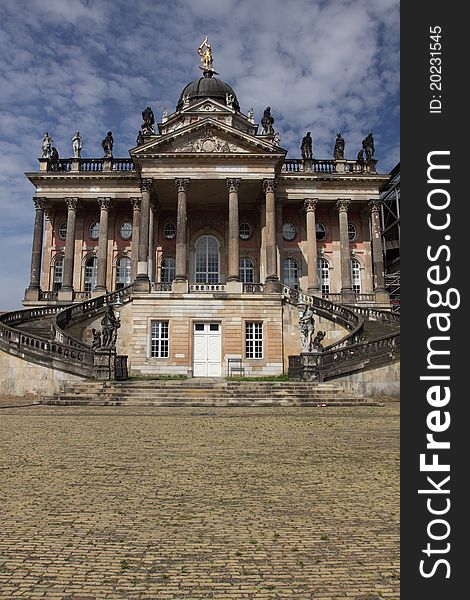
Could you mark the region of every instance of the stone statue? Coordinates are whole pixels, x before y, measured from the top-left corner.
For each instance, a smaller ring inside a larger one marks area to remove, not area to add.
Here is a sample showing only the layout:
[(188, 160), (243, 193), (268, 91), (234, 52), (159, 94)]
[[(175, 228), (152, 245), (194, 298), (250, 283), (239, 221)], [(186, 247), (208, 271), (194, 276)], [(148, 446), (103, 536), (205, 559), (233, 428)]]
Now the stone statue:
[(111, 348), (115, 347), (117, 338), (117, 330), (121, 325), (119, 320), (115, 316), (114, 311), (111, 305), (107, 305), (107, 310), (104, 316), (101, 321), (102, 329), (101, 335), (102, 337), (102, 347)]
[(357, 163), (361, 164), (360, 165), (364, 164), (364, 151), (362, 150), (360, 150), (357, 155)]
[(51, 152), (53, 140), (52, 139), (49, 135), (48, 132), (46, 132), (43, 139), (42, 146), (42, 158), (50, 158), (51, 156)]
[(112, 133), (111, 131), (108, 131), (106, 136), (102, 141), (102, 146), (104, 153), (104, 157), (107, 158), (112, 158), (113, 154), (113, 146), (114, 142), (113, 138)]
[(333, 156), (335, 160), (344, 160), (344, 155), (345, 143), (340, 133), (338, 133), (336, 138)]
[(281, 140), (279, 132), (274, 132), (273, 142), (276, 146), (280, 146)]
[(97, 331), (96, 329), (92, 328), (92, 338), (93, 336), (92, 342), (91, 349), (94, 350), (101, 347), (101, 332)]
[(234, 98), (232, 94), (228, 93), (226, 93), (226, 104), (228, 108), (233, 108), (233, 100)]
[(250, 108), (247, 114), (247, 116), (248, 120), (252, 123), (254, 123), (254, 109), (252, 108)]
[(168, 119), (168, 112), (166, 108), (163, 110), (162, 119), (162, 123), (165, 123)]
[(144, 139), (143, 134), (141, 130), (139, 130), (136, 140), (136, 146), (139, 146), (143, 144), (144, 143)]
[(142, 113), (143, 124), (142, 124), (141, 128), (144, 135), (149, 134), (155, 133), (153, 126), (155, 122), (154, 115), (153, 111), (150, 106), (147, 106)]
[(314, 315), (312, 308), (308, 305), (302, 305), (303, 307), (300, 313), (299, 320), (299, 325), (301, 344), (301, 352), (312, 352), (313, 348), (314, 319), (313, 315)]
[(83, 141), (80, 135), (79, 131), (77, 131), (72, 139), (73, 153), (73, 157), (76, 158), (80, 158), (81, 156), (81, 152), (83, 145)]
[(307, 132), (307, 133), (303, 138), (301, 144), (301, 153), (302, 159), (312, 159), (313, 155), (312, 148), (312, 143), (311, 132)]
[(198, 49), (198, 53), (201, 57), (201, 61), (203, 65), (203, 71), (211, 71), (212, 69), (213, 58), (212, 55), (212, 49), (210, 44), (208, 41), (208, 36), (206, 36), (203, 42)]
[(261, 135), (273, 135), (274, 131), (273, 127), (274, 119), (271, 115), (271, 110), (269, 106), (264, 110), (263, 117), (261, 121), (262, 126)]
[(362, 141), (362, 147), (365, 153), (366, 162), (367, 161), (371, 161), (369, 160), (373, 159), (375, 150), (374, 146), (374, 142), (372, 133), (369, 133), (367, 137)]
[(313, 344), (313, 349), (319, 351), (323, 351), (323, 347), (321, 343), (324, 338), (326, 337), (326, 333), (325, 331), (321, 331), (319, 330), (313, 341), (312, 346)]

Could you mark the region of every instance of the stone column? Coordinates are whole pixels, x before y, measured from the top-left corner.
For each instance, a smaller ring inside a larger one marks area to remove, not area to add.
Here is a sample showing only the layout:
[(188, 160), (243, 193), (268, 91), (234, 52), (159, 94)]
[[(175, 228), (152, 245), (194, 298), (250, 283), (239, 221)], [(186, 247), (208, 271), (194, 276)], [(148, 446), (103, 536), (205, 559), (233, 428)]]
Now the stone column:
[(276, 183), (274, 179), (263, 179), (263, 190), (265, 194), (266, 228), (265, 226), (266, 238), (266, 271), (265, 290), (269, 293), (278, 293), (282, 290), (278, 275), (277, 268), (276, 243), (276, 223), (275, 200), (275, 189)]
[(240, 184), (240, 179), (227, 178), (226, 181), (227, 188), (229, 192), (229, 232), (228, 255), (228, 276), (227, 281), (240, 282), (239, 273), (239, 215), (238, 192)]
[(175, 183), (178, 197), (177, 202), (177, 221), (176, 244), (176, 276), (172, 288), (176, 291), (183, 292), (187, 291), (188, 287), (187, 260), (188, 249), (187, 226), (187, 193), (190, 183), (190, 178), (176, 178)]
[(150, 208), (149, 231), (149, 250), (148, 265), (149, 263), (148, 272), (149, 278), (151, 282), (156, 282), (156, 270), (155, 266), (156, 256), (156, 240), (158, 228), (158, 205), (156, 201), (151, 203)]
[(140, 228), (141, 212), (141, 197), (134, 197), (130, 199), (133, 209), (132, 234), (131, 266), (131, 281), (134, 282), (136, 278), (137, 274), (138, 253), (139, 247)]
[(78, 198), (74, 197), (69, 197), (64, 199), (68, 207), (67, 218), (67, 226), (63, 268), (63, 282), (62, 287), (58, 294), (58, 300), (73, 300), (73, 286), (72, 286), (74, 262), (75, 238), (76, 212), (78, 204)]
[(379, 212), (381, 204), (380, 200), (370, 200), (368, 204), (370, 212), (371, 226), (372, 255), (373, 261), (373, 274), (374, 290), (376, 294), (376, 301), (381, 302), (389, 302), (389, 293), (385, 290), (384, 273), (384, 263), (383, 246)]
[(134, 289), (139, 292), (149, 293), (150, 289), (150, 283), (148, 275), (148, 257), (149, 235), (150, 205), (150, 197), (153, 180), (149, 178), (141, 179), (140, 185), (142, 193), (141, 216), (139, 242), (137, 273)]
[(282, 198), (276, 198), (276, 235), (278, 267), (279, 278), (282, 283), (284, 282), (284, 263), (283, 240), (282, 226), (283, 222), (283, 204), (284, 202)]
[(312, 295), (319, 295), (319, 291), (317, 269), (317, 251), (316, 228), (316, 207), (319, 199), (311, 198), (304, 199), (304, 209), (306, 213), (307, 245), (307, 256), (308, 278), (308, 293)]
[(44, 228), (44, 213), (46, 205), (46, 199), (42, 197), (40, 198), (32, 198), (35, 206), (35, 220), (33, 236), (30, 275), (30, 282), (25, 294), (25, 300), (39, 300), (40, 287), (41, 267)]
[(339, 217), (340, 254), (341, 262), (341, 286), (342, 300), (348, 302), (354, 301), (355, 297), (354, 293), (352, 289), (351, 274), (350, 255), (348, 229), (348, 209), (351, 201), (348, 199), (338, 199), (336, 205), (338, 211)]
[(97, 283), (94, 295), (102, 295), (106, 293), (107, 258), (108, 234), (108, 227), (109, 209), (111, 201), (111, 197), (100, 197), (97, 199), (100, 209), (99, 231), (98, 250)]

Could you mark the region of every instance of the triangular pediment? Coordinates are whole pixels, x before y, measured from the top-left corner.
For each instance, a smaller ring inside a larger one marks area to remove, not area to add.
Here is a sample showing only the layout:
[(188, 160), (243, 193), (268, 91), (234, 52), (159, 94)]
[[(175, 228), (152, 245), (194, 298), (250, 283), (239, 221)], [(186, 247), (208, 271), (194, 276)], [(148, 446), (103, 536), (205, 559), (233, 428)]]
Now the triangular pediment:
[(163, 154), (239, 154), (257, 154), (262, 155), (285, 154), (285, 151), (279, 152), (279, 148), (265, 139), (260, 139), (256, 136), (243, 132), (217, 120), (208, 117), (176, 130), (152, 139), (140, 146), (131, 150), (131, 155), (136, 158), (149, 158)]

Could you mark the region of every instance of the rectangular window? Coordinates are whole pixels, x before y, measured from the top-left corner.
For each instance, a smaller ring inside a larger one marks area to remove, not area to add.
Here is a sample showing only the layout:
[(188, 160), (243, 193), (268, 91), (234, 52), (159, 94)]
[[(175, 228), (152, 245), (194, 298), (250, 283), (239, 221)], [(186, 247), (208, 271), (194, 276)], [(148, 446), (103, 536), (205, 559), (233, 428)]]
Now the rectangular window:
[(262, 322), (246, 322), (245, 340), (246, 358), (251, 358), (258, 359), (262, 358), (263, 354), (263, 331)]
[(162, 358), (168, 358), (169, 354), (169, 321), (152, 321), (151, 326), (151, 357)]

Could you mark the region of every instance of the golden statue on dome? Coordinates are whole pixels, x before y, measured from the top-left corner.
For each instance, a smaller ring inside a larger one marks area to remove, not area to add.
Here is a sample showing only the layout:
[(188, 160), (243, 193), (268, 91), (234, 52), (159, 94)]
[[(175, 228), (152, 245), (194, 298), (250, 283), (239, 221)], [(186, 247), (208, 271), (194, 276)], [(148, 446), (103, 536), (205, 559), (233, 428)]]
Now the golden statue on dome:
[(198, 53), (201, 57), (201, 61), (203, 65), (203, 71), (212, 71), (212, 64), (213, 60), (212, 53), (212, 49), (210, 44), (208, 41), (208, 36), (206, 36), (203, 42), (198, 49)]

